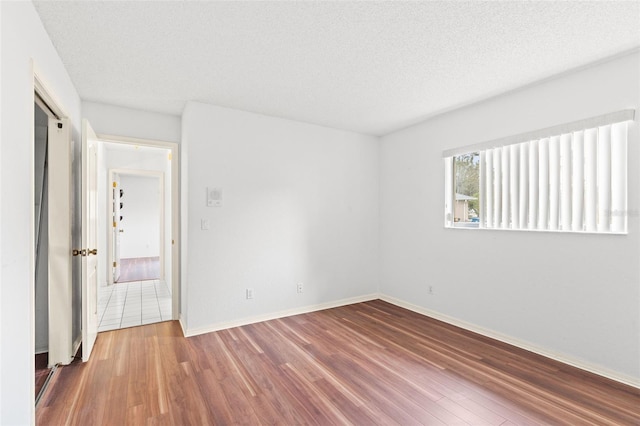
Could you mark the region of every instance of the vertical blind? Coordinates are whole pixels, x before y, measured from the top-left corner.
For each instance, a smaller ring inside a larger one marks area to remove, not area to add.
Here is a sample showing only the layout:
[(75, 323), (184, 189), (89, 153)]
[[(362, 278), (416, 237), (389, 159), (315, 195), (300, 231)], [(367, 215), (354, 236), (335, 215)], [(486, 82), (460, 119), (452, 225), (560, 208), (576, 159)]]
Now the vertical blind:
[[(534, 230), (611, 233), (625, 233), (627, 229), (627, 136), (628, 119), (624, 121), (534, 138), (522, 142), (490, 147), (481, 146), (464, 152), (479, 152), (480, 227), (494, 229)], [(445, 226), (454, 226), (452, 219), (453, 191), (455, 175), (453, 156), (448, 156), (445, 165)]]

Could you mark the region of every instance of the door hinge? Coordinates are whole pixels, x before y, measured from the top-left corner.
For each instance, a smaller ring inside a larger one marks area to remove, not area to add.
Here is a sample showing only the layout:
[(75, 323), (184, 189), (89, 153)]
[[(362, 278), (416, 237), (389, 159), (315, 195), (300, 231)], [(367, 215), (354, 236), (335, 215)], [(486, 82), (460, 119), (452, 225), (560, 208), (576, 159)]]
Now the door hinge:
[(117, 183), (115, 182), (113, 182), (113, 186), (114, 188), (117, 187)]
[(116, 227), (116, 223), (114, 220), (113, 225), (114, 229)]
[(117, 263), (115, 262), (113, 262), (113, 267), (116, 267), (117, 265)]

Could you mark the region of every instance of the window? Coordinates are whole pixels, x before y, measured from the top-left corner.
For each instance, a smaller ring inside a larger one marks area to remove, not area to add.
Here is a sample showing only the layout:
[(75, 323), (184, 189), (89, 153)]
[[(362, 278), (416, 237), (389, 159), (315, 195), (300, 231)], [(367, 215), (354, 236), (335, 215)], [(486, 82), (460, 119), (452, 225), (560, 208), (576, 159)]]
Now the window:
[(454, 198), (453, 201), (453, 226), (460, 227), (478, 227), (480, 218), (479, 197), (480, 159), (480, 155), (478, 152), (456, 155), (453, 159)]
[(627, 137), (629, 120), (633, 120), (634, 110), (625, 110), (620, 112), (512, 137), (445, 152), (445, 227), (452, 227), (576, 232), (627, 233)]

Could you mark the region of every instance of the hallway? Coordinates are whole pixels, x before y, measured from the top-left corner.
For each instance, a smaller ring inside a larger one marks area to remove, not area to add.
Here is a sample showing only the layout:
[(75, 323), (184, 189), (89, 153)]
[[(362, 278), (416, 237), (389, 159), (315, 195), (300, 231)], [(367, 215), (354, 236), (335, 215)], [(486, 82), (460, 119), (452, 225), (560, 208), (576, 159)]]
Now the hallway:
[(172, 296), (165, 280), (150, 280), (125, 283), (121, 283), (99, 288), (98, 297), (98, 311), (99, 323), (98, 332), (143, 325), (172, 319)]

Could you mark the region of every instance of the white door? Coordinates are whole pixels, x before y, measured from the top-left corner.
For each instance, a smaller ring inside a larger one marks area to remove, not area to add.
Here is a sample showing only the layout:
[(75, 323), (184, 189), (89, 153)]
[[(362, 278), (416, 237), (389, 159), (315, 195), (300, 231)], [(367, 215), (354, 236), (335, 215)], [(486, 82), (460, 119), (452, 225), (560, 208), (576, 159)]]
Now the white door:
[(113, 282), (117, 283), (120, 277), (121, 268), (120, 267), (120, 253), (121, 235), (123, 231), (121, 224), (122, 218), (121, 209), (122, 203), (122, 199), (124, 195), (123, 190), (120, 185), (120, 177), (118, 173), (114, 173), (113, 176), (112, 188), (113, 194), (112, 198), (113, 202), (113, 222), (112, 226), (113, 234)]
[(58, 120), (50, 117), (48, 124), (48, 147), (47, 152), (48, 174), (48, 242), (49, 312), (49, 365), (62, 364), (68, 364), (73, 360), (72, 347), (72, 265), (71, 256), (72, 252), (71, 225), (71, 189), (72, 185), (71, 170), (71, 127), (68, 119)]
[(88, 361), (90, 355), (97, 336), (98, 323), (97, 306), (97, 187), (97, 137), (87, 120), (83, 118), (82, 127), (82, 246), (86, 251), (86, 255), (82, 257), (82, 353), (83, 361)]

